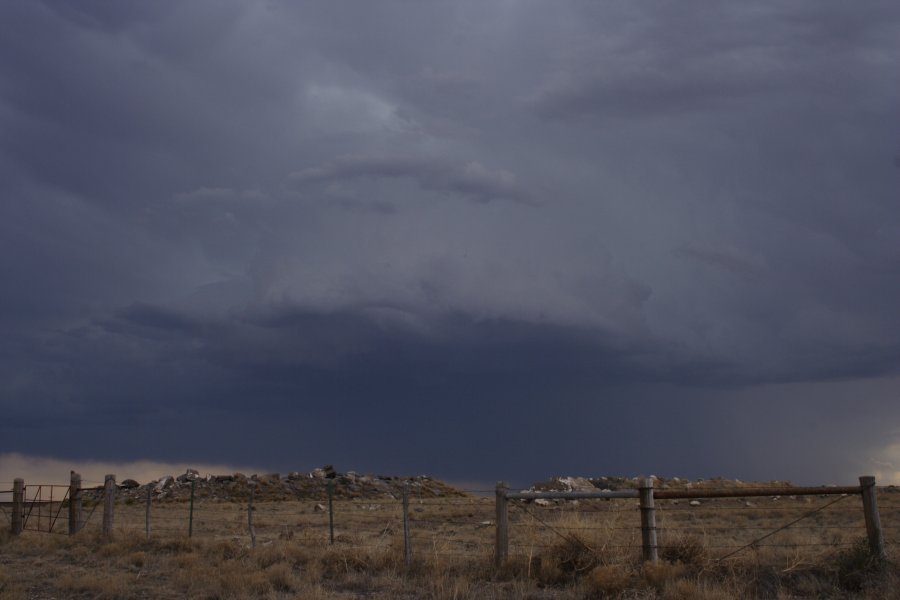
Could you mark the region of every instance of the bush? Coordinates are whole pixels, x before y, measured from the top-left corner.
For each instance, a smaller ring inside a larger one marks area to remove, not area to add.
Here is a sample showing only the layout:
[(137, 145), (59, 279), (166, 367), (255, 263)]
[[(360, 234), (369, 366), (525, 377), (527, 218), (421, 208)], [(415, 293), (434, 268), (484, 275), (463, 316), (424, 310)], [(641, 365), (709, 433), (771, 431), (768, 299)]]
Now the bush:
[(672, 582), (684, 578), (687, 573), (687, 567), (681, 563), (671, 563), (663, 561), (653, 563), (647, 563), (643, 565), (642, 572), (644, 579), (648, 584), (659, 592)]
[(884, 563), (871, 551), (867, 538), (860, 538), (853, 545), (838, 553), (836, 561), (836, 574), (838, 586), (847, 591), (859, 591), (868, 586), (876, 575), (882, 570)]
[(556, 544), (551, 546), (540, 556), (539, 567), (537, 576), (540, 581), (551, 584), (562, 583), (572, 580), (589, 572), (600, 564), (599, 556), (577, 535), (568, 535), (565, 539)]
[(662, 560), (672, 563), (679, 563), (688, 567), (696, 571), (704, 567), (708, 559), (708, 551), (702, 540), (698, 536), (682, 535), (669, 540), (666, 545), (662, 546), (659, 553)]
[(622, 565), (601, 565), (592, 569), (585, 580), (586, 588), (586, 596), (589, 598), (615, 598), (620, 597), (625, 590), (629, 588), (632, 577), (629, 569)]

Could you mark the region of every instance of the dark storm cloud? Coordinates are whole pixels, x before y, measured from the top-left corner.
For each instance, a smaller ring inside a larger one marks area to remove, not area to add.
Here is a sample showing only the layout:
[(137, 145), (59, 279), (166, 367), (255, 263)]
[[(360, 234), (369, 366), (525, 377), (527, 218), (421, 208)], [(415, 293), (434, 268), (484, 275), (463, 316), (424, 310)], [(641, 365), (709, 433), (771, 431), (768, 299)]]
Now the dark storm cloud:
[(526, 203), (532, 201), (530, 192), (518, 184), (514, 174), (504, 170), (492, 171), (477, 162), (456, 165), (440, 160), (404, 157), (383, 157), (345, 156), (316, 167), (312, 167), (293, 173), (288, 178), (299, 185), (317, 182), (338, 182), (364, 178), (408, 178), (414, 180), (425, 190), (458, 194), (480, 202), (487, 202), (494, 199), (506, 199)]
[[(719, 452), (751, 422), (774, 436), (784, 431), (762, 419), (776, 396), (797, 402), (784, 421), (799, 429), (812, 413), (829, 432), (845, 419), (847, 407), (865, 393), (878, 440), (854, 434), (829, 456), (837, 469), (863, 468), (837, 455), (889, 457), (900, 416), (889, 401), (900, 369), (900, 225), (897, 127), (900, 122), (899, 11), (894, 3), (765, 2), (748, 5), (697, 0), (686, 3), (420, 3), (161, 2), (150, 5), (50, 2), (9, 3), (0, 10), (0, 328), (0, 382), (5, 450), (92, 454), (112, 446), (133, 459), (153, 447), (159, 458), (289, 464), (288, 455), (367, 468), (438, 470), (464, 477), (564, 468), (600, 434), (614, 439), (618, 451), (596, 469), (628, 470), (729, 469), (766, 475), (751, 451)], [(813, 460), (788, 442), (772, 442), (774, 450), (798, 450), (788, 478)], [(407, 438), (418, 450), (412, 459), (394, 441)], [(90, 433), (73, 439), (66, 422)], [(811, 433), (803, 441), (827, 454)]]
[[(897, 11), (886, 2), (877, 3), (860, 12), (840, 2), (806, 3), (763, 3), (750, 7), (700, 1), (675, 8), (659, 2), (623, 11), (626, 35), (618, 34), (588, 42), (596, 53), (571, 56), (571, 61), (531, 99), (542, 116), (563, 118), (581, 115), (646, 117), (697, 111), (715, 111), (731, 109), (751, 112), (763, 109), (766, 104), (788, 101), (810, 101), (810, 95), (817, 95), (816, 104), (854, 97), (864, 101), (867, 89), (883, 85), (871, 76), (883, 68), (882, 54), (897, 24)], [(608, 11), (608, 7), (593, 7), (595, 18)]]
[(674, 252), (677, 256), (700, 261), (715, 267), (723, 269), (738, 276), (747, 277), (755, 277), (763, 274), (765, 266), (759, 258), (751, 256), (746, 256), (727, 248), (717, 248), (701, 246), (690, 242), (675, 249)]

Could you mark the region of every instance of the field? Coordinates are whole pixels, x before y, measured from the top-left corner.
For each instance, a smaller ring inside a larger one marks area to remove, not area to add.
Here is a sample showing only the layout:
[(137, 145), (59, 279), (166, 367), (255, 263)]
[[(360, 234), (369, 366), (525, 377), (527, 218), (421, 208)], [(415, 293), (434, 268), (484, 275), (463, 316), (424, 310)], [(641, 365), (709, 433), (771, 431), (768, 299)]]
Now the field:
[[(148, 540), (144, 504), (135, 498), (122, 499), (116, 504), (114, 534), (108, 541), (100, 533), (102, 506), (89, 500), (85, 506), (86, 527), (75, 536), (61, 535), (67, 525), (62, 519), (52, 523), (52, 506), (30, 516), (27, 529), (20, 537), (0, 532), (0, 599), (101, 598), (385, 598), (481, 599), (486, 598), (657, 598), (661, 599), (776, 598), (896, 598), (900, 575), (892, 562), (881, 566), (868, 555), (859, 497), (774, 497), (709, 500), (693, 505), (686, 501), (659, 501), (657, 513), (661, 561), (642, 565), (639, 517), (635, 500), (595, 500), (539, 504), (510, 502), (510, 560), (499, 569), (493, 565), (495, 504), (492, 495), (474, 495), (410, 498), (411, 563), (406, 564), (401, 501), (392, 497), (334, 501), (334, 540), (332, 544), (326, 498), (255, 502), (252, 514), (255, 542), (250, 536), (247, 499), (201, 499), (195, 503), (192, 523), (188, 501), (180, 500), (153, 503)], [(900, 494), (881, 489), (878, 497), (890, 558), (900, 526)]]

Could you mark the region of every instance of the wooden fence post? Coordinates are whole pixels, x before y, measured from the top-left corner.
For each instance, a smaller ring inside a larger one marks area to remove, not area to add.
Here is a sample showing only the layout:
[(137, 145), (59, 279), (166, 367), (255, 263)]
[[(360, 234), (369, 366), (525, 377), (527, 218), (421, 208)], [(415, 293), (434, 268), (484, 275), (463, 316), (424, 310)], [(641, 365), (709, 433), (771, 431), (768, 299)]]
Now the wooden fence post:
[(334, 480), (330, 478), (327, 483), (328, 506), (329, 520), (329, 528), (330, 544), (334, 545), (334, 523), (333, 500), (333, 494)]
[(255, 549), (256, 540), (256, 536), (255, 531), (253, 525), (253, 503), (254, 497), (255, 485), (251, 485), (250, 492), (250, 496), (248, 506), (248, 526), (249, 532), (251, 539), (251, 547)]
[(656, 562), (658, 557), (657, 534), (655, 512), (655, 505), (653, 491), (653, 482), (652, 478), (645, 478), (639, 488), (639, 493), (641, 520), (643, 561)]
[(861, 476), (859, 479), (869, 546), (872, 554), (880, 560), (886, 560), (886, 556), (883, 535), (877, 503), (876, 494), (876, 484), (875, 477), (871, 476)]
[(412, 551), (410, 535), (409, 508), (409, 483), (405, 482), (403, 490), (402, 497), (403, 529), (405, 566), (408, 570), (412, 564)]
[(81, 527), (82, 515), (82, 499), (81, 484), (82, 482), (81, 475), (71, 470), (70, 477), (69, 500), (69, 535), (73, 535), (79, 531)]
[(114, 517), (114, 513), (116, 489), (116, 482), (114, 474), (107, 474), (105, 477), (103, 498), (104, 502), (102, 532), (103, 536), (108, 538), (112, 536)]
[(11, 533), (14, 535), (20, 535), (24, 528), (24, 508), (25, 490), (24, 479), (20, 478), (14, 479), (13, 498), (13, 503), (11, 521)]
[(192, 479), (191, 484), (191, 489), (189, 511), (189, 522), (188, 537), (191, 538), (192, 537), (193, 525), (194, 501), (195, 497), (195, 488), (196, 480)]
[(507, 484), (501, 480), (496, 487), (496, 532), (495, 555), (495, 566), (499, 568), (504, 565), (508, 557), (509, 535)]
[(152, 485), (148, 483), (147, 486), (147, 492), (145, 514), (145, 527), (146, 537), (148, 541), (150, 539), (151, 529), (151, 507), (152, 489)]

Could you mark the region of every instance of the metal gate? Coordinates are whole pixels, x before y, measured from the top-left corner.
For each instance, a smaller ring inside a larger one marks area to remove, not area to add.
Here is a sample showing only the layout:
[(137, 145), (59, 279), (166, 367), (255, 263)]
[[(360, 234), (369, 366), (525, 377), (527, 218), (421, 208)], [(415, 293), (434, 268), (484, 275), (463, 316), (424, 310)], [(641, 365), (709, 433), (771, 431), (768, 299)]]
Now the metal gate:
[(70, 487), (66, 485), (41, 484), (25, 486), (25, 498), (23, 520), (23, 530), (63, 534), (68, 534), (68, 515), (64, 509), (68, 507), (68, 500)]

